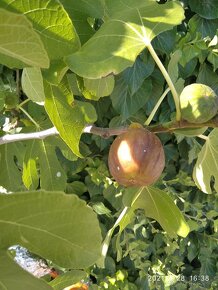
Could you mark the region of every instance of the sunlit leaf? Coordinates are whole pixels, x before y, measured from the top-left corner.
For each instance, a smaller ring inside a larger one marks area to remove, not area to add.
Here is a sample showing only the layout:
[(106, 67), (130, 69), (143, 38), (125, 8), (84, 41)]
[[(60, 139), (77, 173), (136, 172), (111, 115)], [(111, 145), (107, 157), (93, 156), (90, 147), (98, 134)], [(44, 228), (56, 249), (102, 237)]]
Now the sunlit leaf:
[(213, 129), (213, 131), (209, 134), (205, 143), (200, 152), (198, 155), (197, 161), (194, 168), (193, 175), (194, 180), (197, 186), (204, 192), (209, 194), (212, 193), (211, 186), (211, 182), (213, 177), (214, 179), (214, 187), (217, 193), (218, 191), (218, 161), (217, 163), (218, 157), (218, 129)]
[(23, 176), (22, 176), (24, 184), (28, 189), (37, 189), (39, 182), (39, 176), (40, 178), (40, 188), (47, 190), (65, 190), (67, 177), (57, 158), (56, 151), (55, 153), (56, 148), (64, 147), (64, 143), (56, 137), (50, 137), (43, 140), (33, 140), (28, 142), (28, 144), (25, 155), (23, 167)]
[[(58, 59), (71, 53), (79, 48), (80, 44), (79, 39), (70, 19), (68, 15), (61, 4), (57, 1), (46, 0), (40, 1), (30, 1), (16, 0), (12, 1), (8, 0), (2, 0), (0, 3), (0, 8), (4, 8), (13, 12), (24, 14), (32, 23), (34, 30), (39, 34), (42, 41), (48, 54), (50, 59)], [(37, 48), (31, 50), (31, 54), (34, 50), (34, 55), (37, 51)], [(16, 35), (16, 31), (15, 33), (12, 35)], [(18, 38), (19, 34), (18, 32), (17, 36)], [(44, 67), (49, 67), (45, 65)]]
[[(33, 66), (47, 68), (49, 65), (49, 60), (46, 52), (42, 42), (38, 34), (34, 30), (31, 23), (24, 15), (20, 15), (3, 10), (5, 9), (0, 9), (0, 60), (1, 64), (3, 64), (13, 68), (15, 67), (20, 68), (27, 66)], [(1, 8), (1, 2), (0, 7)]]
[(180, 3), (175, 1), (160, 5), (152, 0), (145, 1), (143, 0), (130, 0), (125, 2), (117, 0), (108, 0), (106, 3), (106, 21), (94, 35), (93, 37), (89, 39), (79, 51), (66, 58), (66, 62), (71, 69), (73, 71), (79, 75), (88, 78), (99, 78), (107, 75), (111, 73), (118, 74), (127, 67), (133, 64), (137, 56), (154, 37), (160, 33), (167, 30), (180, 23), (184, 17), (184, 12)]
[(153, 187), (145, 187), (141, 189), (140, 188), (137, 192), (136, 189), (131, 189), (129, 192), (137, 196), (136, 201), (132, 205), (135, 209), (139, 208), (144, 209), (145, 216), (155, 219), (162, 227), (166, 231), (169, 236), (174, 237), (177, 235), (184, 237), (188, 235), (189, 231), (189, 227), (184, 218), (178, 207), (177, 207), (173, 201), (166, 192), (157, 188)]
[(31, 191), (5, 195), (0, 195), (0, 220), (1, 242), (1, 247), (7, 249), (10, 245), (18, 244), (27, 248), (32, 252), (37, 254), (42, 257), (50, 260), (62, 267), (68, 268), (81, 269), (86, 268), (97, 261), (100, 256), (99, 249), (100, 251), (101, 234), (96, 215), (86, 203), (74, 195), (69, 195), (55, 191), (50, 192), (42, 191)]
[(55, 127), (57, 128), (61, 137), (66, 143), (73, 152), (75, 154), (80, 157), (81, 157), (79, 150), (79, 143), (81, 135), (86, 124), (95, 122), (97, 117), (94, 108), (91, 104), (84, 102), (74, 101), (73, 96), (71, 92), (64, 84), (61, 86), (53, 86), (46, 83), (45, 87), (46, 91), (46, 98), (45, 107), (48, 114)]

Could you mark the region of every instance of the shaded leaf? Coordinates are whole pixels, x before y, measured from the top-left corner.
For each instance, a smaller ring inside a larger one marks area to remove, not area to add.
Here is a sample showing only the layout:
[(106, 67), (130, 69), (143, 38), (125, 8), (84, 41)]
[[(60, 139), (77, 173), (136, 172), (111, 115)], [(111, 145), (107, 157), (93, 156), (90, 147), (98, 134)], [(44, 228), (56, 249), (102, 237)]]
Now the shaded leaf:
[(104, 11), (103, 1), (99, 0), (89, 0), (88, 2), (84, 0), (76, 1), (78, 0), (71, 0), (70, 2), (67, 0), (61, 0), (61, 2), (71, 18), (79, 36), (82, 43), (84, 43), (94, 34), (94, 30), (91, 26), (88, 21), (88, 17), (97, 18), (99, 19), (103, 17)]
[[(61, 4), (57, 1), (46, 0), (42, 1), (32, 1), (28, 2), (20, 0), (11, 1), (9, 0), (5, 0), (0, 2), (0, 7), (5, 8), (10, 11), (20, 13), (25, 15), (32, 23), (34, 30), (39, 33), (42, 41), (48, 54), (50, 59), (58, 59), (71, 53), (79, 48), (80, 44), (78, 36), (68, 15)], [(35, 48), (34, 52), (38, 51)]]
[(133, 64), (137, 56), (153, 38), (162, 32), (170, 29), (181, 22), (184, 17), (184, 12), (182, 7), (179, 2), (168, 2), (164, 5), (160, 5), (151, 0), (147, 1), (141, 0), (129, 0), (128, 3), (122, 1), (112, 0), (108, 0), (106, 3), (106, 12), (107, 14), (106, 21), (95, 34), (92, 38), (91, 37), (79, 51), (66, 58), (66, 62), (71, 69), (79, 75), (88, 78), (99, 78), (107, 75), (111, 73), (117, 74)]
[[(0, 145), (0, 166), (1, 170), (0, 179), (0, 185), (7, 189), (9, 191), (14, 191), (21, 190), (22, 186), (22, 183), (21, 172), (18, 165), (22, 165), (23, 160), (24, 156), (24, 147), (22, 143), (17, 142), (15, 143), (11, 143), (3, 145)], [(14, 160), (18, 159), (18, 163)]]
[(193, 33), (194, 37), (196, 33), (199, 32), (201, 33), (202, 38), (207, 37), (213, 38), (213, 37), (216, 33), (216, 32), (218, 25), (218, 19), (207, 19), (203, 18), (196, 14), (189, 20), (188, 26), (192, 35)]
[(216, 258), (215, 258), (212, 256), (213, 254), (211, 249), (209, 248), (202, 247), (200, 250), (199, 257), (199, 261), (200, 259), (201, 265), (200, 274), (205, 276), (207, 275), (212, 278), (213, 277), (216, 275), (217, 268), (216, 265)]
[(32, 67), (34, 68), (25, 68), (23, 69), (21, 82), (22, 84), (22, 88), (27, 97), (34, 102), (38, 103), (39, 104), (43, 104), (45, 100), (45, 98), (43, 82), (42, 74), (40, 69), (36, 67)]
[(218, 18), (218, 11), (217, 0), (206, 0), (202, 1), (194, 0), (190, 0), (188, 1), (190, 6), (191, 10), (195, 12), (204, 18), (209, 19), (213, 19)]
[(212, 176), (215, 180), (214, 183), (214, 187), (217, 193), (218, 189), (218, 162), (217, 164), (218, 156), (218, 129), (213, 129), (211, 133), (207, 136), (207, 139), (200, 152), (198, 155), (197, 161), (194, 168), (193, 174), (193, 178), (197, 186), (204, 192), (209, 194), (212, 192), (211, 187), (211, 182)]
[[(1, 29), (0, 38), (0, 62), (5, 65), (12, 68), (16, 67), (18, 68), (22, 68), (26, 66), (32, 66), (48, 68), (49, 64), (49, 60), (46, 52), (42, 42), (38, 34), (34, 30), (31, 24), (24, 15), (20, 15), (13, 13), (7, 11), (3, 9), (0, 9), (0, 31)], [(1, 2), (0, 5), (1, 8)]]
[[(19, 266), (15, 263), (9, 253), (1, 251), (0, 254), (0, 289), (5, 290), (13, 289), (20, 290), (28, 289), (35, 290), (52, 290), (52, 287), (48, 285), (45, 281), (36, 278), (32, 275), (25, 271)], [(16, 276), (16, 279), (12, 278)]]
[(1, 248), (7, 248), (12, 245), (17, 244), (21, 245), (27, 248), (32, 252), (37, 254), (42, 257), (50, 260), (61, 267), (79, 269), (85, 268), (96, 262), (100, 258), (99, 248), (100, 250), (101, 234), (96, 215), (88, 206), (75, 195), (67, 195), (63, 193), (55, 191), (51, 192), (41, 191), (30, 191), (7, 195), (0, 195), (0, 216)]
[(137, 92), (139, 88), (140, 88), (144, 81), (153, 71), (154, 67), (154, 63), (153, 59), (145, 54), (143, 58), (144, 61), (143, 61), (139, 58), (137, 58), (133, 66), (123, 71), (122, 75), (125, 81), (128, 86), (131, 95), (132, 95)]
[(133, 94), (131, 94), (131, 88), (129, 88), (128, 82), (124, 79), (122, 75), (121, 75), (117, 77), (117, 79), (115, 88), (111, 96), (111, 98), (113, 106), (117, 112), (119, 112), (122, 116), (122, 120), (125, 120), (133, 114), (135, 113), (146, 104), (147, 101), (151, 94), (152, 88), (152, 83), (150, 79), (144, 81), (141, 87)]
[(81, 91), (85, 98), (93, 100), (98, 100), (102, 97), (109, 96), (112, 92), (114, 88), (114, 76), (110, 75), (100, 79), (86, 79), (86, 77), (83, 81), (84, 86), (83, 89), (80, 86)]
[(210, 86), (218, 95), (218, 82), (217, 73), (213, 72), (213, 71), (210, 66), (205, 63), (201, 66), (198, 77), (197, 78), (197, 83), (201, 83)]

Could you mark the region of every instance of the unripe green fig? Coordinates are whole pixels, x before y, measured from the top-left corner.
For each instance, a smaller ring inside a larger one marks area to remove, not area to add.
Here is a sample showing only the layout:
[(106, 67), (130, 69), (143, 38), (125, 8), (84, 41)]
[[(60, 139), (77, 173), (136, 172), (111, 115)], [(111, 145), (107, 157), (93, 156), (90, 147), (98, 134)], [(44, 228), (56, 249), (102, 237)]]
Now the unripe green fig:
[(7, 92), (7, 94), (5, 98), (5, 105), (6, 109), (13, 109), (18, 105), (19, 101), (19, 99), (17, 95), (16, 94), (16, 93), (11, 92)]
[(151, 184), (155, 182), (160, 176), (164, 168), (165, 164), (165, 157), (163, 147), (158, 137), (153, 133), (143, 128), (129, 128), (126, 132), (120, 135), (115, 139), (110, 148), (109, 153), (108, 162), (110, 173), (119, 184), (129, 187), (130, 186), (146, 186)]
[(185, 87), (182, 92), (180, 96), (180, 102), (182, 117), (185, 121), (186, 120), (191, 123), (203, 123), (208, 121), (214, 117), (217, 113), (218, 109), (218, 98), (215, 92), (208, 86), (201, 84), (195, 83), (197, 84), (192, 84)]

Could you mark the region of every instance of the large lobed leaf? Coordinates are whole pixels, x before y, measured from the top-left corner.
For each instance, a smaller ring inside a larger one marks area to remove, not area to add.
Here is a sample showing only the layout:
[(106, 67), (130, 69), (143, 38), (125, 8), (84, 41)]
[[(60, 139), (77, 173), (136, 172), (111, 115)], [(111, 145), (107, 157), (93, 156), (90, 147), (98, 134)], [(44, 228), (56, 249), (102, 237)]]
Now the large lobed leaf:
[(73, 71), (79, 75), (88, 78), (99, 78), (107, 75), (111, 73), (118, 74), (127, 67), (133, 64), (137, 56), (153, 38), (162, 32), (170, 29), (180, 23), (184, 17), (184, 12), (180, 3), (175, 1), (160, 5), (156, 1), (150, 0), (130, 0), (126, 1), (114, 0), (106, 0), (106, 11), (105, 22), (92, 38), (87, 41), (80, 50), (66, 58), (66, 62)]
[[(18, 68), (22, 68), (26, 66), (33, 66), (45, 68), (49, 67), (49, 61), (47, 53), (41, 40), (38, 34), (35, 32), (31, 23), (24, 15), (20, 15), (6, 11), (6, 10), (0, 8), (0, 63), (12, 68), (16, 67)], [(0, 7), (1, 8), (1, 2)]]
[(208, 136), (205, 143), (200, 152), (198, 155), (197, 161), (194, 168), (193, 174), (193, 178), (197, 186), (204, 192), (209, 194), (212, 192), (211, 188), (211, 184), (212, 176), (214, 179), (214, 187), (217, 193), (218, 191), (218, 137), (218, 129), (213, 129), (211, 133)]
[[(78, 36), (68, 15), (61, 4), (57, 1), (51, 0), (36, 1), (10, 0), (0, 0), (0, 8), (4, 8), (10, 11), (18, 13), (23, 14), (31, 21), (34, 29), (40, 36), (43, 43), (48, 54), (50, 59), (58, 59), (71, 53), (79, 48), (80, 44)], [(38, 53), (36, 49), (30, 49), (31, 52)], [(17, 35), (19, 38), (19, 33), (14, 32), (12, 36)], [(24, 43), (29, 39), (24, 39)]]
[(87, 206), (85, 202), (80, 200), (76, 195), (67, 195), (61, 192), (31, 191), (5, 195), (0, 195), (0, 227), (1, 237), (0, 242), (2, 249), (6, 249), (12, 245), (18, 244), (23, 246), (42, 257), (51, 260), (56, 264), (62, 267), (68, 268), (81, 269), (88, 267), (97, 261), (100, 256), (99, 252), (101, 244), (101, 234), (96, 214)]

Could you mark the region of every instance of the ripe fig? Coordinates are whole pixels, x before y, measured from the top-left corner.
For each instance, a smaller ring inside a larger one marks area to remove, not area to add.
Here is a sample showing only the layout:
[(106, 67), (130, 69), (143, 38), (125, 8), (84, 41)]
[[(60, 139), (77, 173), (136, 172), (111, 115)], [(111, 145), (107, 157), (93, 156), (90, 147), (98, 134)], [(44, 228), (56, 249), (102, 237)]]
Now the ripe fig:
[(180, 102), (182, 117), (184, 119), (191, 123), (203, 123), (208, 121), (214, 117), (217, 113), (218, 109), (218, 99), (215, 92), (208, 86), (207, 86), (203, 84), (195, 83), (197, 84), (192, 84), (185, 87), (182, 92), (180, 96)]
[(142, 128), (129, 128), (128, 131), (120, 135), (115, 139), (110, 148), (109, 153), (108, 161), (110, 173), (119, 184), (129, 187), (130, 186), (146, 186), (151, 184), (155, 182), (160, 176), (164, 168), (165, 164), (165, 157), (163, 147), (158, 137), (154, 133), (150, 132), (146, 129)]

